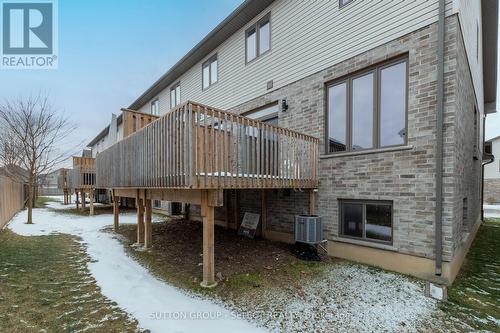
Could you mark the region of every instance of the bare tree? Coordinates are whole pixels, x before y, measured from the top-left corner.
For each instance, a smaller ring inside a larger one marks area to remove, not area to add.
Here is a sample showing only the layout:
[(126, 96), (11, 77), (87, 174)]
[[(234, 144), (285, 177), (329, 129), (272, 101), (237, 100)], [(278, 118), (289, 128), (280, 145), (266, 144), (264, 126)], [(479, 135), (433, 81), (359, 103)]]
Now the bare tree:
[(9, 100), (0, 106), (0, 163), (4, 166), (3, 170), (10, 177), (26, 184), (28, 189), (27, 198), (28, 217), (27, 224), (33, 223), (32, 212), (35, 200), (35, 187), (41, 175), (53, 170), (69, 157), (71, 153), (64, 141), (75, 128), (69, 123), (67, 119), (57, 114), (55, 109), (51, 106), (46, 96), (39, 96), (20, 99)]

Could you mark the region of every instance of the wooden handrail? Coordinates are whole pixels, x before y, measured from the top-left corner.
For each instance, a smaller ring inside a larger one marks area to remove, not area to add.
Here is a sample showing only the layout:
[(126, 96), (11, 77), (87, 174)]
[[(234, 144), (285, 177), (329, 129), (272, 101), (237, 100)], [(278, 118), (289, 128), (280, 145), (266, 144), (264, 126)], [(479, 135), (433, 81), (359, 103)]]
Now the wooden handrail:
[(271, 188), (317, 188), (317, 161), (318, 139), (295, 131), (270, 125), (259, 121), (192, 102), (186, 102), (97, 155), (97, 187), (108, 188)]

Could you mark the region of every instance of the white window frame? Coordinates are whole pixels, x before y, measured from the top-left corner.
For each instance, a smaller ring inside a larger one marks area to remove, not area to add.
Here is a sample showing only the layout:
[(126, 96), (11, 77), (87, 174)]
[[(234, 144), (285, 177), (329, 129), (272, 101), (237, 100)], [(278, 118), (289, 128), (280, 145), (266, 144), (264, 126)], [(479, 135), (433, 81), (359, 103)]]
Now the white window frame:
[(151, 102), (151, 108), (150, 113), (153, 115), (159, 116), (159, 99), (157, 98)]
[[(218, 72), (218, 54), (216, 53), (207, 60), (202, 64), (202, 90), (205, 90), (209, 88), (218, 82), (219, 73)], [(212, 65), (215, 61), (216, 63), (216, 67), (215, 80), (213, 80)], [(205, 86), (205, 68), (208, 68), (208, 86)]]
[[(181, 104), (181, 89), (180, 82), (175, 83), (170, 89), (170, 107), (171, 109)], [(172, 98), (172, 93), (174, 93), (173, 97), (175, 98)]]
[[(263, 55), (271, 51), (272, 47), (272, 34), (271, 13), (268, 13), (255, 23), (249, 27), (245, 31), (245, 60), (246, 64), (250, 63), (258, 59)], [(267, 23), (269, 24), (269, 48), (265, 52), (261, 52), (260, 47), (260, 27)], [(250, 31), (255, 31), (255, 54), (256, 54), (254, 58), (249, 60), (248, 57), (248, 43), (247, 41)]]

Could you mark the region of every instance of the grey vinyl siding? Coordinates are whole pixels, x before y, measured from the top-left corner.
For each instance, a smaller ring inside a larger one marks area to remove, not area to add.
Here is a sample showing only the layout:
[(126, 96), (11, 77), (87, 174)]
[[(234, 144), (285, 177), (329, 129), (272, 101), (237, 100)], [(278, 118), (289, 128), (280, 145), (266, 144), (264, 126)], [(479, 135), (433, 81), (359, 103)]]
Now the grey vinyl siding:
[[(277, 0), (250, 23), (220, 45), (217, 50), (219, 71), (217, 85), (202, 91), (202, 65), (209, 57), (194, 66), (180, 77), (182, 102), (192, 100), (224, 109), (228, 109), (251, 99), (267, 93), (266, 84), (269, 80), (273, 80), (275, 90), (370, 49), (419, 29), (437, 21), (438, 7), (438, 0), (395, 1), (357, 0), (340, 10), (337, 1), (307, 1)], [(250, 63), (245, 64), (245, 30), (270, 12), (271, 26), (271, 50)], [(162, 115), (169, 110), (169, 88), (159, 94)], [(453, 14), (453, 0), (447, 0), (447, 15)]]

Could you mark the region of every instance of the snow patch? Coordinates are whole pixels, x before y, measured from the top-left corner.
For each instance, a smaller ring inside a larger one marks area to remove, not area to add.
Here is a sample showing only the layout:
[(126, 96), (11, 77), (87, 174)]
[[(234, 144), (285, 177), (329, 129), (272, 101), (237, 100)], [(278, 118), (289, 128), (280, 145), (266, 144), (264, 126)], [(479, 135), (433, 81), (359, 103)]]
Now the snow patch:
[[(112, 215), (82, 216), (70, 216), (66, 214), (61, 214), (46, 208), (34, 209), (33, 220), (35, 224), (29, 225), (25, 223), (27, 216), (26, 210), (17, 214), (8, 225), (9, 229), (18, 234), (25, 236), (33, 236), (48, 235), (60, 233), (73, 235), (80, 238), (92, 260), (88, 265), (90, 271), (104, 295), (111, 300), (116, 302), (120, 308), (126, 311), (138, 321), (141, 328), (148, 329), (152, 332), (264, 332), (248, 322), (235, 317), (229, 310), (211, 301), (194, 297), (153, 277), (144, 267), (126, 255), (123, 245), (110, 233), (101, 230), (112, 224)], [(135, 224), (136, 215), (128, 213), (120, 215), (120, 224)], [(59, 209), (71, 208), (75, 205), (64, 206), (59, 202), (48, 202), (48, 208)]]

